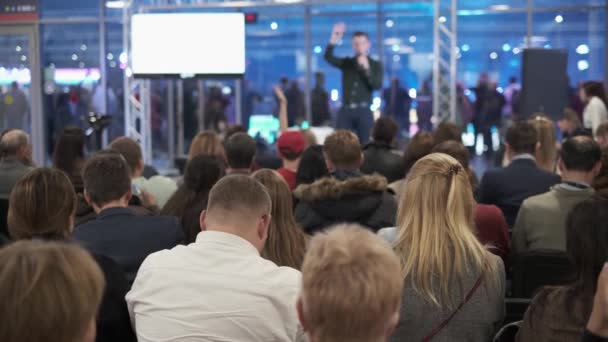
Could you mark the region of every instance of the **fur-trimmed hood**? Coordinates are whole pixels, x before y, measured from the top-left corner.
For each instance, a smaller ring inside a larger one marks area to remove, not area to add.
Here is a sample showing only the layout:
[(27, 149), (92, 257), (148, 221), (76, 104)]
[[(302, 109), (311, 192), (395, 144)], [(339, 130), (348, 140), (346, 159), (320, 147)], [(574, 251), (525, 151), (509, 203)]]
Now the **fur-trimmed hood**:
[(303, 201), (336, 200), (353, 195), (365, 195), (371, 193), (380, 193), (388, 190), (388, 184), (385, 177), (378, 175), (366, 175), (364, 176), (354, 177), (341, 180), (334, 177), (325, 177), (311, 184), (301, 185), (296, 188), (293, 193), (296, 198)]

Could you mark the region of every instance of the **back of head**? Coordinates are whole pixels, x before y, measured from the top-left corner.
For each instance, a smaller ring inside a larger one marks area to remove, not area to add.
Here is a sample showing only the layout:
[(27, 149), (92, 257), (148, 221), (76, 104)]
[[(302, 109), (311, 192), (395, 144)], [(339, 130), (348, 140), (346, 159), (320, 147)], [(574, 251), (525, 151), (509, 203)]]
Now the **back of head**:
[(568, 121), (572, 123), (572, 125), (576, 128), (581, 127), (582, 125), (579, 115), (576, 111), (569, 107), (568, 107), (564, 109), (563, 115), (563, 119)]
[(298, 308), (312, 339), (316, 341), (375, 341), (384, 338), (397, 321), (403, 282), (400, 272), (399, 260), (391, 250), (389, 245), (368, 230), (356, 225), (342, 225), (318, 234), (311, 239), (302, 269), (302, 292)]
[(327, 137), (323, 146), (323, 151), (327, 160), (332, 163), (336, 169), (357, 169), (360, 167), (362, 156), (361, 146), (358, 137), (353, 132), (346, 130), (337, 130)]
[(206, 131), (198, 134), (193, 140), (190, 146), (188, 156), (188, 160), (191, 160), (195, 157), (201, 155), (208, 155), (215, 156), (223, 160), (226, 159), (224, 147), (220, 139), (215, 132), (211, 131)]
[(592, 299), (596, 289), (596, 284), (597, 278), (604, 264), (608, 258), (608, 199), (603, 195), (595, 195), (576, 205), (570, 212), (566, 221), (566, 243), (567, 251), (574, 262), (577, 276), (576, 281), (573, 285), (576, 295), (583, 297), (588, 296), (588, 307), (590, 308)]
[(560, 155), (560, 159), (567, 171), (591, 172), (597, 164), (601, 160), (602, 154), (599, 144), (590, 137), (584, 136), (577, 136), (566, 139), (562, 144)]
[(211, 155), (198, 155), (189, 161), (186, 167), (184, 178), (184, 185), (189, 189), (196, 193), (210, 190), (219, 179), (225, 175), (225, 170), (223, 161), (216, 157)]
[(277, 141), (277, 146), (279, 153), (281, 157), (290, 161), (294, 161), (298, 159), (302, 154), (307, 144), (306, 139), (303, 133), (299, 131), (288, 131), (281, 134)]
[(114, 140), (109, 146), (110, 150), (120, 153), (126, 161), (130, 169), (131, 174), (135, 173), (137, 170), (142, 169), (143, 163), (143, 156), (141, 148), (133, 139), (126, 137), (119, 137)]
[(73, 223), (73, 216), (76, 210), (77, 200), (72, 184), (66, 174), (62, 170), (47, 168), (39, 168), (31, 171), (21, 178), (12, 189), (9, 201), (10, 205), (7, 220), (10, 234), (13, 239), (30, 239), (36, 237), (65, 239), (71, 235)]
[(206, 230), (218, 230), (229, 229), (234, 230), (254, 228), (256, 220), (261, 217), (270, 215), (272, 203), (269, 194), (263, 185), (256, 180), (248, 176), (242, 175), (228, 175), (217, 182), (210, 192), (206, 212)]
[(0, 143), (0, 150), (3, 157), (16, 157), (22, 149), (27, 147), (29, 145), (30, 141), (29, 135), (25, 132), (21, 130), (17, 129), (11, 129), (3, 134)]
[(224, 143), (226, 143), (234, 134), (241, 133), (247, 133), (247, 129), (245, 126), (241, 125), (234, 125), (229, 127), (228, 127), (224, 135)]
[(67, 127), (62, 131), (57, 140), (53, 154), (53, 166), (69, 174), (79, 173), (77, 167), (78, 163), (82, 163), (85, 157), (84, 153), (86, 133), (79, 127)]
[(538, 132), (532, 123), (525, 121), (520, 121), (508, 128), (505, 139), (510, 148), (514, 154), (523, 154), (525, 153), (535, 155), (537, 145), (539, 141)]
[(441, 153), (433, 153), (419, 160), (409, 172), (400, 201), (397, 220), (398, 234), (395, 244), (395, 249), (402, 262), (402, 275), (416, 290), (428, 302), (442, 308), (452, 308), (455, 304), (449, 294), (455, 283), (463, 287), (463, 281), (471, 270), (479, 270), (483, 272), (486, 262), (486, 252), (475, 236), (473, 219), (475, 203), (467, 174), (464, 168), (456, 159)]
[(441, 122), (438, 126), (433, 135), (434, 141), (436, 145), (440, 144), (446, 141), (453, 141), (462, 142), (462, 131), (456, 124), (449, 122)]
[(586, 81), (588, 82), (584, 82), (582, 86), (587, 98), (595, 97), (599, 98), (603, 102), (606, 107), (608, 107), (608, 100), (606, 97), (606, 93), (603, 85), (602, 82), (592, 81)]
[(228, 138), (225, 144), (225, 148), (228, 166), (233, 169), (247, 169), (251, 168), (256, 152), (256, 144), (255, 140), (245, 133), (237, 133)]
[(305, 184), (310, 184), (321, 178), (325, 177), (329, 175), (323, 153), (323, 146), (319, 145), (312, 145), (303, 152), (296, 175), (296, 185)]
[(29, 241), (18, 241), (0, 250), (0, 299), (3, 303), (0, 307), (0, 316), (11, 321), (0, 325), (0, 340), (4, 342), (78, 342), (82, 341), (91, 342), (95, 340), (94, 329), (95, 320), (104, 290), (104, 278), (97, 264), (86, 251), (74, 244), (55, 242)]
[(122, 155), (116, 152), (110, 151), (101, 151), (96, 154), (86, 162), (83, 171), (83, 180), (85, 192), (90, 198), (93, 203), (99, 207), (101, 207), (110, 202), (118, 200), (131, 191), (131, 178), (129, 166)]
[(409, 171), (418, 160), (431, 153), (434, 145), (434, 139), (432, 134), (424, 131), (420, 131), (414, 135), (414, 136), (409, 142), (405, 149), (404, 154), (404, 167), (405, 173), (406, 175)]
[(301, 266), (304, 255), (306, 242), (304, 234), (297, 225), (293, 212), (293, 200), (291, 192), (286, 182), (279, 174), (272, 170), (268, 169), (263, 169), (255, 172), (252, 177), (260, 182), (266, 189), (270, 196), (272, 204), (271, 211), (272, 215), (271, 222), (266, 243), (262, 252), (263, 257), (272, 261), (277, 265), (291, 267), (298, 270)]
[(399, 129), (399, 128), (395, 120), (387, 116), (383, 116), (376, 120), (372, 130), (372, 135), (374, 142), (378, 142), (388, 144), (392, 144)]
[(595, 134), (596, 139), (597, 139), (602, 142), (602, 145), (608, 145), (608, 122), (602, 122), (597, 128)]
[(441, 143), (435, 146), (432, 151), (434, 153), (442, 153), (450, 156), (457, 160), (463, 167), (466, 171), (469, 168), (470, 154), (468, 150), (461, 142), (453, 140), (449, 140)]
[(553, 121), (542, 114), (540, 114), (530, 121), (536, 129), (540, 146), (536, 152), (536, 159), (539, 164), (549, 171), (553, 171), (557, 157), (557, 152), (555, 130), (555, 125)]

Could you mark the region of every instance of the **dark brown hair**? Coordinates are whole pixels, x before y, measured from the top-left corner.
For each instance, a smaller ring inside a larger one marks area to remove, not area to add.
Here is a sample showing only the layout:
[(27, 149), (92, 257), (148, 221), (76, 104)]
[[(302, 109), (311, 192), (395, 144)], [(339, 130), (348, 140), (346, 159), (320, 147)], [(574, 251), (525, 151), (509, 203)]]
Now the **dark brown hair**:
[(267, 190), (270, 196), (272, 203), (271, 211), (272, 215), (266, 243), (262, 252), (262, 256), (267, 259), (272, 261), (279, 266), (285, 266), (297, 269), (301, 267), (306, 249), (306, 237), (296, 222), (293, 212), (293, 200), (290, 189), (285, 181), (279, 174), (272, 170), (268, 169), (263, 169), (255, 172), (252, 177), (260, 182)]
[(85, 159), (84, 149), (85, 147), (85, 133), (80, 127), (67, 127), (62, 131), (57, 140), (53, 154), (53, 167), (57, 168), (65, 172), (71, 177), (80, 175)]
[(232, 135), (225, 143), (225, 147), (227, 162), (230, 168), (237, 169), (247, 169), (251, 167), (254, 160), (257, 148), (255, 140), (245, 133), (240, 132)]
[(122, 155), (117, 152), (111, 151), (101, 151), (88, 160), (83, 169), (83, 179), (85, 191), (94, 203), (100, 207), (112, 201), (118, 200), (130, 191), (131, 185), (131, 179), (130, 168)]
[(346, 130), (337, 130), (327, 137), (323, 146), (323, 151), (327, 159), (333, 163), (336, 168), (349, 168), (358, 167), (362, 157), (361, 154), (361, 146), (358, 137), (353, 132)]
[(13, 188), (10, 196), (7, 222), (10, 234), (13, 239), (30, 239), (34, 237), (57, 238), (66, 238), (71, 235), (72, 223), (72, 218), (75, 212), (77, 200), (73, 187), (68, 177), (63, 171), (52, 168), (39, 168), (31, 171), (21, 178)]
[(434, 145), (434, 139), (432, 134), (424, 131), (420, 131), (415, 134), (406, 147), (404, 153), (404, 175), (406, 175), (416, 162), (420, 159), (431, 153)]
[(593, 81), (588, 81), (583, 83), (582, 87), (584, 91), (586, 96), (590, 98), (593, 97), (597, 97), (603, 102), (607, 109), (608, 107), (608, 99), (607, 99), (605, 90), (603, 85), (601, 82)]
[(526, 153), (535, 155), (537, 145), (539, 141), (539, 137), (538, 132), (533, 124), (528, 121), (521, 121), (517, 122), (507, 129), (505, 139), (515, 154)]
[(132, 139), (124, 136), (115, 139), (109, 146), (110, 150), (120, 153), (126, 161), (130, 169), (131, 175), (139, 166), (143, 159), (142, 151), (140, 146)]
[(7, 321), (0, 325), (0, 340), (4, 342), (74, 342), (82, 340), (87, 333), (91, 323), (95, 319), (104, 291), (104, 277), (95, 261), (86, 251), (74, 244), (63, 242), (18, 241), (0, 250), (0, 279), (4, 279), (0, 283), (0, 316)]
[(399, 129), (398, 125), (393, 118), (386, 116), (382, 116), (376, 121), (372, 129), (372, 136), (375, 142), (382, 142), (388, 144), (392, 144)]
[(446, 141), (453, 141), (462, 142), (462, 131), (459, 126), (453, 123), (449, 122), (441, 122), (437, 127), (435, 131), (433, 136), (435, 145), (438, 145)]

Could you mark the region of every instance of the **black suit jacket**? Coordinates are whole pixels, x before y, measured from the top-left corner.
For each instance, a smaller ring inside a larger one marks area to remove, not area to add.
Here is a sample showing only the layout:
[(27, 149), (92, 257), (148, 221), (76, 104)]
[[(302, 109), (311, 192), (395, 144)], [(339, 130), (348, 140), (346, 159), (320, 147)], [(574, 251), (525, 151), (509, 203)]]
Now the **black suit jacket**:
[(184, 241), (184, 235), (180, 223), (176, 217), (155, 216), (137, 216), (130, 208), (111, 208), (101, 211), (96, 219), (76, 227), (72, 236), (91, 252), (108, 256), (116, 261), (123, 269), (129, 281), (133, 281), (141, 264), (149, 254), (162, 250), (171, 248)]
[(480, 203), (487, 204), (493, 204), (499, 207), (504, 214), (509, 226), (513, 226), (522, 202), (529, 197), (544, 193), (550, 190), (550, 187), (560, 182), (561, 178), (557, 175), (538, 168), (534, 160), (528, 159), (516, 159), (510, 163), (507, 167), (503, 168), (489, 170), (484, 175), (478, 190), (478, 199)]
[(390, 145), (378, 142), (373, 142), (366, 145), (363, 150), (364, 156), (364, 162), (361, 168), (361, 172), (365, 174), (370, 174), (377, 173), (387, 178), (388, 182), (391, 183), (405, 177), (403, 157), (399, 154), (398, 150), (394, 150)]

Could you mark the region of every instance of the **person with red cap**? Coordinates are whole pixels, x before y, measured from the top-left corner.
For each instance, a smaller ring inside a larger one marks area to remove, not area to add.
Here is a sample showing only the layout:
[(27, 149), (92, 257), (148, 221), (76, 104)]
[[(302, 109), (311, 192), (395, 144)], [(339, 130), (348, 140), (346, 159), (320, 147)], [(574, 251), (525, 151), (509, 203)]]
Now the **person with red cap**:
[(296, 175), (302, 154), (306, 146), (306, 141), (304, 135), (298, 131), (286, 131), (277, 139), (277, 146), (279, 154), (282, 160), (283, 165), (284, 166), (276, 170), (285, 180), (289, 186), (290, 190), (296, 189)]

